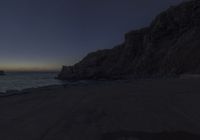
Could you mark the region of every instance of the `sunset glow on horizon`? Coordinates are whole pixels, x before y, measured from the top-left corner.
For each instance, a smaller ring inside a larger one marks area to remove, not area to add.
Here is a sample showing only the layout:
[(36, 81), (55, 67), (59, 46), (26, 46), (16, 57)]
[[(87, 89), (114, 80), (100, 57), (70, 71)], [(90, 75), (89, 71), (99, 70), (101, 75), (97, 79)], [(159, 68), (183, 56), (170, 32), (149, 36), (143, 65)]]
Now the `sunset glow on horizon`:
[(17, 64), (13, 64), (9, 65), (5, 64), (1, 64), (0, 69), (0, 70), (11, 71), (59, 71), (61, 69), (61, 65), (55, 65), (39, 64), (35, 63), (34, 65), (32, 64), (25, 64), (19, 63)]

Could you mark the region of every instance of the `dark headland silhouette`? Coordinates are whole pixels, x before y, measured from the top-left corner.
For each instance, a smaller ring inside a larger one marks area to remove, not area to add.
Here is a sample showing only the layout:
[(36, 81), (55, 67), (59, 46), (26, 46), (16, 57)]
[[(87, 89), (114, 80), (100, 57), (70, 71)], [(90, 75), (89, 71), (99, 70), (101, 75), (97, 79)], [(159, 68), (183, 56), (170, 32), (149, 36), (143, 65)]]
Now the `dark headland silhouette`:
[(180, 4), (180, 5), (171, 7), (157, 16), (153, 22), (147, 27), (142, 29), (131, 31), (125, 35), (125, 40), (122, 44), (117, 46), (112, 49), (101, 50), (89, 54), (82, 60), (78, 63), (73, 66), (64, 66), (58, 77), (60, 79), (72, 80), (89, 79), (116, 79), (126, 77), (153, 77), (174, 76), (182, 74), (200, 74), (200, 0), (193, 0), (191, 1)]

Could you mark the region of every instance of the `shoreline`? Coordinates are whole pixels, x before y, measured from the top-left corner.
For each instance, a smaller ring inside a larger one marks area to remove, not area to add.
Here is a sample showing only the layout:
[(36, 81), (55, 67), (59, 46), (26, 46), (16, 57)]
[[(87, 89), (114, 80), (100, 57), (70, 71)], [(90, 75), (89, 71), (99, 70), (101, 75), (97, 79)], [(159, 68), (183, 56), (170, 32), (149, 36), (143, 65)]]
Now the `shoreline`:
[(67, 87), (74, 86), (91, 85), (100, 84), (111, 83), (113, 84), (121, 82), (124, 83), (136, 82), (145, 81), (163, 81), (171, 81), (169, 80), (175, 81), (173, 80), (177, 81), (182, 80), (182, 81), (191, 80), (196, 80), (200, 79), (199, 76), (200, 75), (193, 75), (187, 74), (189, 75), (185, 75), (177, 77), (164, 77), (144, 78), (134, 78), (126, 79), (108, 80), (105, 79), (101, 80), (76, 80), (72, 81), (64, 80), (59, 80), (63, 82), (62, 84), (52, 84), (43, 86), (33, 87), (21, 89), (13, 89), (7, 90), (3, 92), (0, 92), (0, 97), (6, 96), (19, 95), (25, 93), (30, 92), (34, 90), (38, 90), (48, 88), (54, 88)]

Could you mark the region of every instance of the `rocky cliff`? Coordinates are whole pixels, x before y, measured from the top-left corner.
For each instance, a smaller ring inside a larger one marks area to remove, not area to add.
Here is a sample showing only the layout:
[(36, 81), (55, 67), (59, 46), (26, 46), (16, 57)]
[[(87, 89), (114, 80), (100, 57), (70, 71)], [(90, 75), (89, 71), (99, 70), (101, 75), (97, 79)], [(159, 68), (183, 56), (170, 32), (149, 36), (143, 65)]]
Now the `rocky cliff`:
[(180, 5), (171, 7), (157, 16), (150, 26), (142, 29), (131, 31), (125, 35), (125, 40), (122, 44), (117, 46), (112, 49), (102, 50), (88, 54), (85, 58), (78, 63), (73, 66), (63, 66), (63, 68), (58, 76), (59, 79), (75, 80), (84, 79), (113, 79), (132, 76), (135, 77), (144, 77), (161, 76), (178, 75), (186, 73), (193, 73), (197, 74), (200, 73), (200, 0), (193, 0), (191, 1), (180, 4)]

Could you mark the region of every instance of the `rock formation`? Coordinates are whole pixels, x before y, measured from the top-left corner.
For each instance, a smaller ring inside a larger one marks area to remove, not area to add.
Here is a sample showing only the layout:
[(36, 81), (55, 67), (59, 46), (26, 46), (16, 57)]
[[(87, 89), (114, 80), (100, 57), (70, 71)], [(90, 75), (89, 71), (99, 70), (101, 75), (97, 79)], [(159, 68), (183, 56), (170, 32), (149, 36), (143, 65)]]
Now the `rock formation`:
[(111, 49), (102, 50), (88, 54), (85, 58), (78, 63), (73, 66), (63, 66), (62, 70), (58, 76), (59, 79), (74, 80), (87, 79), (113, 79), (125, 77), (138, 77), (167, 76), (185, 74), (200, 74), (200, 0), (193, 0), (191, 1), (180, 4), (180, 5), (171, 7), (157, 16), (150, 26), (142, 29), (131, 31), (125, 35), (125, 42)]

